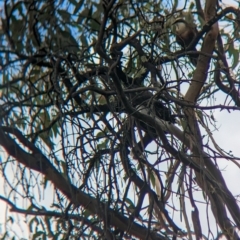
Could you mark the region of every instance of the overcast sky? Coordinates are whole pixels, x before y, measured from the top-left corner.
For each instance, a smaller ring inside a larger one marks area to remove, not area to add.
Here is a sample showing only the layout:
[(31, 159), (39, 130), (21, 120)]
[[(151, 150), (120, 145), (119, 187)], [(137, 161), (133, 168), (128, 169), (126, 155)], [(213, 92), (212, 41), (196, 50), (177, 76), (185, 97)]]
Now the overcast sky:
[[(221, 111), (217, 110), (214, 110), (214, 116), (217, 121), (217, 125), (220, 129), (213, 132), (213, 136), (216, 141), (221, 148), (228, 152), (231, 151), (235, 156), (240, 157), (240, 111), (231, 111), (229, 112), (225, 110)], [(219, 159), (218, 164), (226, 181), (227, 185), (232, 193), (235, 195), (240, 195), (240, 190), (239, 186), (240, 180), (240, 172), (238, 167), (231, 162), (223, 159)], [(17, 233), (21, 234), (21, 237), (29, 238), (28, 228), (21, 217), (19, 222), (17, 220), (17, 215), (14, 216), (15, 222), (12, 227)], [(2, 225), (5, 221), (5, 211), (6, 207), (5, 203), (1, 201), (0, 204), (0, 235), (1, 233), (1, 229), (4, 230), (4, 226)], [(53, 190), (52, 188), (48, 188), (42, 203), (49, 206), (52, 202), (52, 197), (51, 197)], [(225, 100), (225, 94), (219, 93), (217, 97), (215, 105), (219, 104), (223, 104), (223, 100)], [(0, 195), (4, 195), (3, 179), (0, 174)], [(222, 1), (228, 5), (232, 4), (236, 6), (238, 2), (228, 0)], [(203, 229), (207, 230), (207, 223), (203, 221), (202, 224)], [(211, 220), (211, 222), (213, 229), (215, 225), (215, 221)], [(199, 205), (201, 214), (205, 214), (201, 209), (201, 205)], [(3, 159), (3, 153), (0, 153), (0, 155)], [(178, 225), (183, 225), (180, 221)], [(22, 228), (19, 227), (19, 223)], [(18, 205), (21, 207), (23, 205)]]

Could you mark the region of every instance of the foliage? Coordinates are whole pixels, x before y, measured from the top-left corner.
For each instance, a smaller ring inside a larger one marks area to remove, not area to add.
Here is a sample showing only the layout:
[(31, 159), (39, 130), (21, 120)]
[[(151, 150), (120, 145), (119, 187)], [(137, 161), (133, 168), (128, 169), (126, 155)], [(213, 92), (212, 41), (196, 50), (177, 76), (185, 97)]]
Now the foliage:
[[(237, 231), (240, 227), (240, 212), (237, 199), (228, 188), (217, 163), (219, 159), (237, 164), (237, 158), (221, 149), (214, 140), (212, 132), (218, 125), (213, 113), (215, 109), (239, 110), (240, 100), (238, 89), (239, 83), (239, 38), (240, 10), (233, 7), (224, 8), (212, 0), (206, 0), (204, 11), (199, 0), (184, 3), (176, 1), (93, 1), (73, 0), (27, 1), (5, 0), (3, 9), (0, 53), (1, 75), (0, 88), (1, 92), (0, 119), (1, 170), (4, 181), (4, 192), (0, 197), (11, 209), (7, 212), (6, 227), (3, 239), (13, 235), (9, 226), (15, 222), (14, 214), (25, 216), (31, 237), (35, 239), (113, 239), (190, 239), (211, 238), (223, 235), (228, 239), (237, 239)], [(177, 17), (182, 17), (197, 26), (198, 34), (187, 47), (182, 48), (176, 43), (172, 23)], [(193, 66), (189, 59), (196, 46), (199, 51), (197, 66)], [(229, 101), (222, 100), (221, 105), (216, 105), (214, 100), (220, 91)], [(209, 215), (213, 217), (218, 228), (206, 224)]]

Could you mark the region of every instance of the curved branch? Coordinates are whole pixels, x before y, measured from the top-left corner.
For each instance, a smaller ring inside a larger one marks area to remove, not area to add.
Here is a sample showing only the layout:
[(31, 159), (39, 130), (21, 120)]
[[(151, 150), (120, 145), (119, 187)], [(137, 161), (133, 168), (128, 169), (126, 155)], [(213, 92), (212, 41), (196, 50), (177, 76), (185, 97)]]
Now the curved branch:
[[(213, 189), (216, 189), (217, 194), (207, 191), (208, 195), (214, 194), (214, 197), (210, 196), (211, 201), (217, 201), (211, 204), (217, 204), (222, 197), (238, 227), (240, 228), (240, 221), (238, 217), (240, 214), (240, 210), (237, 204), (233, 195), (228, 189), (220, 171), (214, 165), (208, 155), (200, 149), (197, 142), (194, 142), (183, 133), (175, 126), (164, 121), (154, 116), (149, 116), (148, 112), (146, 113), (140, 112), (133, 108), (129, 103), (116, 76), (116, 78), (113, 78), (118, 94), (126, 108), (127, 112), (136, 118), (142, 121), (147, 123), (155, 128), (158, 134), (163, 142), (164, 148), (170, 153), (177, 159), (194, 169), (197, 173), (201, 173), (208, 182), (209, 182)], [(177, 137), (181, 141), (186, 144), (188, 148), (192, 150), (193, 153), (197, 153), (196, 157), (197, 156), (201, 155), (204, 162), (203, 166), (201, 165), (201, 161), (192, 160), (186, 157), (180, 152), (174, 149), (168, 141), (164, 133), (164, 131), (171, 133)], [(230, 223), (228, 218), (223, 219), (224, 224), (220, 226), (224, 230)], [(207, 190), (199, 183), (203, 190)], [(222, 212), (226, 211), (223, 207)], [(207, 167), (205, 169), (204, 165)], [(228, 228), (229, 232), (231, 230)], [(215, 217), (218, 219), (218, 216)]]
[[(80, 190), (68, 181), (68, 178), (58, 171), (47, 158), (43, 155), (41, 151), (35, 147), (31, 146), (32, 153), (31, 154), (22, 149), (11, 137), (3, 132), (2, 128), (0, 128), (0, 144), (7, 152), (7, 153), (13, 157), (20, 163), (31, 169), (41, 173), (47, 177), (54, 185), (58, 189), (77, 207), (82, 206), (93, 214), (98, 215), (100, 219), (106, 219), (105, 211), (101, 211), (95, 206), (99, 206), (99, 201), (93, 197)], [(120, 214), (116, 211), (108, 207), (107, 203), (101, 203), (101, 209), (108, 209), (106, 212), (109, 214), (110, 224), (124, 231), (128, 230), (129, 234), (131, 234), (141, 239), (148, 234), (149, 230), (142, 226), (137, 223), (130, 223), (128, 218)], [(150, 232), (150, 239), (155, 240), (166, 240), (166, 238), (154, 232)]]
[(100, 228), (94, 225), (99, 222), (93, 222), (83, 217), (78, 214), (67, 214), (67, 219), (64, 218), (66, 218), (66, 214), (54, 211), (50, 211), (41, 209), (37, 211), (35, 210), (28, 210), (20, 208), (19, 208), (13, 203), (8, 199), (2, 196), (0, 196), (0, 200), (2, 200), (8, 204), (11, 208), (10, 211), (26, 215), (41, 216), (47, 216), (55, 218), (59, 218), (64, 219), (67, 221), (68, 221), (68, 219), (74, 219), (72, 220), (80, 221), (84, 224), (88, 226), (94, 231), (99, 232), (97, 233), (103, 234), (104, 231)]

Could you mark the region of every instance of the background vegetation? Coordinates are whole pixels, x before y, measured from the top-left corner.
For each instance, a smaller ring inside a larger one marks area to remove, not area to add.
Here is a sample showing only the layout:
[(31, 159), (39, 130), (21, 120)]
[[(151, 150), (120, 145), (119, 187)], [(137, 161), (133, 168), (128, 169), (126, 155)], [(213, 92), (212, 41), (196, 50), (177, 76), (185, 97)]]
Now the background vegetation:
[[(1, 191), (0, 200), (8, 205), (2, 239), (16, 238), (20, 235), (11, 225), (16, 222), (20, 225), (23, 217), (29, 227), (29, 238), (36, 239), (112, 239), (214, 239), (224, 235), (226, 239), (239, 239), (237, 234), (240, 227), (240, 214), (238, 198), (229, 189), (218, 165), (218, 161), (234, 164), (239, 168), (239, 159), (221, 148), (213, 136), (212, 131), (217, 128), (218, 119), (214, 115), (215, 109), (226, 110), (230, 113), (240, 110), (239, 83), (239, 45), (240, 9), (223, 6), (216, 0), (207, 0), (201, 5), (200, 1), (117, 1), (51, 0), (47, 1), (27, 0), (21, 1), (5, 0), (2, 13), (0, 56), (1, 75), (0, 86), (0, 121), (1, 171), (5, 186)], [(198, 28), (198, 34), (184, 50), (176, 42), (172, 22), (180, 16)], [(196, 45), (199, 55), (197, 66), (192, 65), (189, 59)], [(214, 100), (221, 93), (220, 105)], [(229, 139), (230, 135), (226, 132), (224, 138)]]

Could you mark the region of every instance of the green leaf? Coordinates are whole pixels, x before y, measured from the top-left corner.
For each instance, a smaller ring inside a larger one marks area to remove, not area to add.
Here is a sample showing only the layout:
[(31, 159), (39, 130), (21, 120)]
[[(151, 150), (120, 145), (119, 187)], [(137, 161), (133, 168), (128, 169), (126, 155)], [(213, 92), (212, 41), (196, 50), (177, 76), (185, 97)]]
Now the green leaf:
[(88, 46), (88, 42), (85, 35), (83, 33), (80, 37), (81, 42), (83, 47), (87, 47)]
[[(78, 1), (78, 2), (75, 7), (73, 14), (79, 13), (78, 12), (79, 10), (82, 6), (84, 1), (82, 0)], [(86, 9), (87, 9), (87, 8), (86, 7)]]
[(153, 188), (154, 187), (156, 186), (156, 181), (154, 172), (150, 172), (150, 180), (152, 184)]
[(56, 122), (52, 127), (51, 129), (55, 138), (60, 134), (60, 128), (58, 123)]
[(59, 162), (61, 163), (61, 166), (65, 175), (67, 175), (67, 166), (65, 162), (63, 161)]
[(70, 52), (72, 52), (71, 51), (76, 53), (79, 49), (78, 48), (78, 43), (74, 37), (72, 35), (70, 31), (66, 30), (58, 30), (57, 33), (57, 43), (59, 47), (65, 49)]
[(99, 131), (96, 135), (97, 140), (98, 139), (101, 138), (105, 136), (105, 133), (103, 131)]
[(234, 43), (233, 41), (229, 44), (229, 48), (228, 51), (230, 56), (233, 57), (232, 68), (233, 70), (239, 63), (239, 49), (237, 49), (234, 47)]
[(54, 145), (54, 144), (51, 140), (49, 134), (46, 132), (42, 132), (44, 133), (39, 134), (39, 136), (47, 146), (51, 149), (53, 149)]
[(234, 47), (233, 54), (233, 60), (232, 69), (236, 69), (235, 68), (239, 63), (239, 53), (240, 47), (239, 49), (235, 49)]
[(79, 3), (75, 0), (69, 0), (69, 2), (75, 6)]
[(83, 216), (86, 217), (87, 217), (91, 216), (91, 212), (90, 211), (86, 209), (86, 210), (83, 211)]
[(100, 150), (108, 148), (107, 147), (107, 141), (105, 141), (101, 142), (101, 143), (97, 145), (97, 149)]
[(48, 21), (50, 17), (49, 13), (43, 13), (38, 16), (38, 21), (42, 24), (46, 21)]
[(33, 235), (33, 239), (35, 239), (40, 236), (44, 234), (44, 232), (43, 231), (39, 231), (34, 234)]
[(123, 178), (123, 179), (125, 182), (130, 178), (126, 175), (124, 175)]
[(19, 128), (24, 130), (26, 128), (27, 124), (27, 118), (29, 117), (25, 116), (27, 117), (20, 117), (18, 113), (14, 112), (13, 115), (15, 119), (14, 120), (11, 125), (14, 127), (18, 126)]
[(191, 2), (189, 7), (189, 11), (190, 10), (194, 9), (195, 5), (195, 3), (193, 2)]
[(130, 207), (135, 208), (135, 206), (131, 199), (127, 198), (126, 197), (125, 202), (129, 204)]
[(47, 185), (49, 181), (46, 176), (44, 176), (44, 179), (43, 184), (45, 190), (47, 187)]
[(144, 67), (142, 67), (141, 66), (140, 71), (136, 72), (138, 73), (133, 77), (136, 78), (140, 77), (144, 74), (146, 74), (144, 73), (148, 70)]
[(197, 115), (199, 119), (200, 119), (203, 124), (204, 122), (204, 118), (203, 114), (201, 110), (196, 110)]
[(92, 30), (99, 31), (100, 27), (100, 24), (96, 22), (96, 21), (91, 19), (90, 22), (90, 27)]
[(65, 22), (70, 22), (71, 20), (71, 14), (68, 12), (64, 10), (59, 9), (58, 12), (58, 13), (62, 18)]

